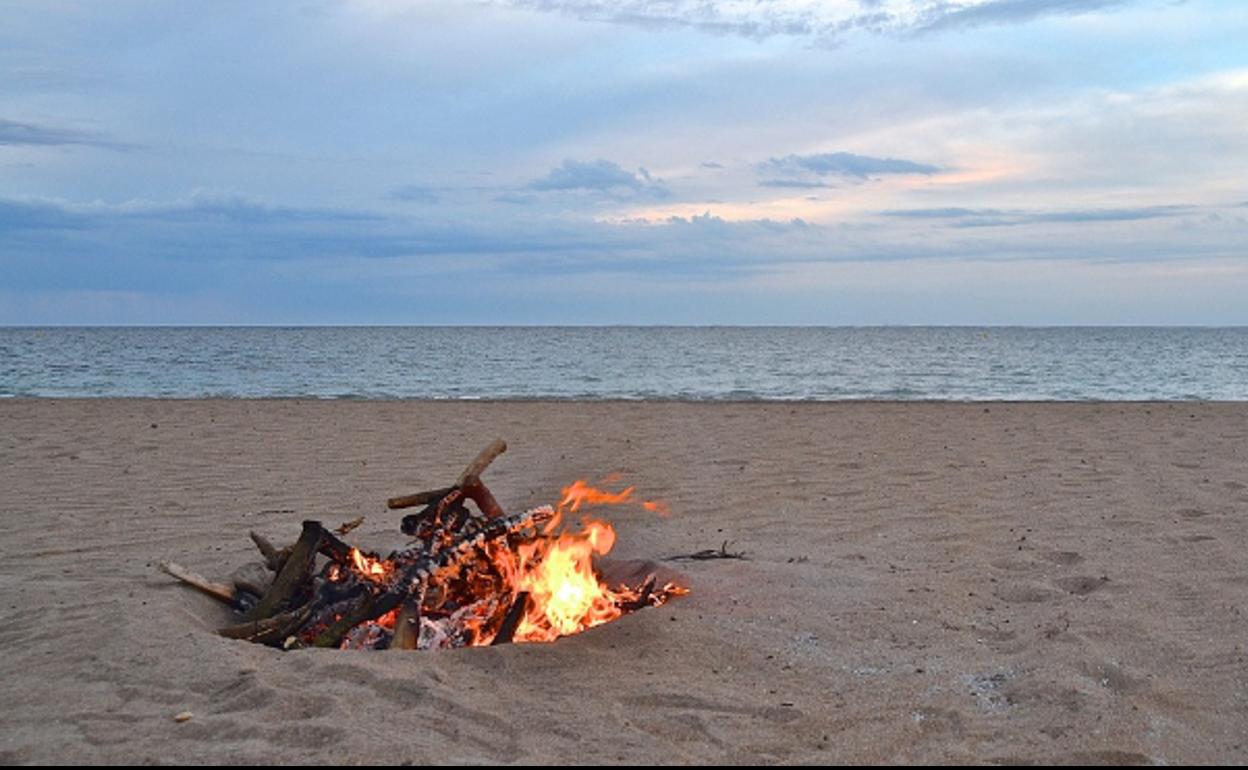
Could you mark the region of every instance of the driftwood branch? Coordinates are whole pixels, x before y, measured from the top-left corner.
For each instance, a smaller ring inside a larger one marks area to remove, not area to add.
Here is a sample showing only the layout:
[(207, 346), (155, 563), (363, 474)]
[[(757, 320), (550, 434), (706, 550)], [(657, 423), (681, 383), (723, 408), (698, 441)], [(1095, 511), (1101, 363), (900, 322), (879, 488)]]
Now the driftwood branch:
[(732, 542), (725, 540), (719, 549), (706, 549), (687, 554), (682, 554), (666, 557), (665, 561), (705, 560), (726, 559), (746, 560), (745, 551), (729, 551), (728, 547)]
[[(397, 509), (428, 505), (444, 498), (455, 489), (464, 489), (479, 481), (480, 474), (500, 455), (506, 450), (506, 443), (501, 439), (496, 439), (481, 451), (466, 467), (452, 486), (388, 499), (387, 506), (391, 509)], [(486, 510), (481, 501), (469, 495), (488, 516), (497, 515)], [(497, 509), (497, 503), (493, 503), (492, 508)], [(492, 495), (488, 500), (493, 501)], [(489, 494), (487, 489), (485, 495)]]
[(248, 534), (261, 553), (268, 568), (275, 572), (279, 572), (290, 554), (291, 546), (278, 549), (266, 538), (251, 530)]
[(279, 645), (306, 621), (312, 609), (306, 605), (299, 608), (264, 619), (242, 623), (218, 630), (219, 635), (228, 638), (245, 640), (264, 644)]
[(156, 566), (165, 573), (213, 598), (227, 604), (233, 605), (235, 600), (235, 588), (225, 584), (210, 581), (203, 577), (178, 564), (171, 562), (159, 562)]
[(427, 505), (444, 497), (454, 490), (453, 486), (402, 496), (387, 499), (387, 506), (391, 509), (399, 509)]
[(453, 485), (462, 489), (471, 481), (479, 478), (480, 474), (486, 469), (493, 460), (506, 451), (506, 443), (501, 439), (495, 439), (472, 460)]
[(245, 620), (254, 621), (270, 617), (290, 608), (302, 591), (308, 586), (316, 555), (326, 531), (319, 522), (305, 520), (300, 538), (292, 548), (289, 556), (266, 593), (260, 600), (245, 616)]

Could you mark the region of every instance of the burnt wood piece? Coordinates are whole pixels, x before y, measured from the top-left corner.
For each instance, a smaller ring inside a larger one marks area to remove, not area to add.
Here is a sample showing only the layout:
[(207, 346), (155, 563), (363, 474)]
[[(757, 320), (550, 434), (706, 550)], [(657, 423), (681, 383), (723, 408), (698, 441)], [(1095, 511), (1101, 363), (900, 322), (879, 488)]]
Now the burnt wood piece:
[(429, 504), (441, 499), (454, 490), (453, 486), (439, 489), (431, 490), (409, 495), (394, 497), (387, 500), (387, 506), (391, 509), (397, 509), (413, 507)]
[(279, 646), (307, 620), (312, 610), (307, 605), (264, 619), (246, 622), (220, 629), (217, 634), (227, 638), (240, 639), (275, 646)]
[(323, 528), (317, 550), (322, 554), (345, 567), (350, 567), (352, 563), (351, 552), (353, 548), (344, 542), (331, 532)]
[(390, 649), (416, 650), (419, 637), (422, 596), (413, 594), (407, 597), (403, 602), (395, 621), (394, 632), (390, 645)]
[(245, 616), (245, 620), (252, 621), (268, 618), (290, 608), (310, 584), (315, 558), (325, 533), (324, 527), (317, 521), (305, 521), (299, 540), (293, 546), (289, 556), (266, 593), (260, 600)]
[(553, 510), (547, 505), (538, 508), (492, 520), (471, 535), (461, 535), (435, 554), (429, 554), (422, 551), (410, 551), (396, 555), (396, 561), (408, 563), (393, 582), (378, 591), (371, 591), (356, 601), (348, 611), (314, 637), (312, 645), (318, 647), (339, 647), (346, 633), (361, 623), (375, 619), (392, 610), (414, 593), (422, 595), (430, 579), (438, 572), (469, 556), (475, 555), (478, 548), (486, 542), (509, 534), (514, 531), (535, 525), (553, 516)]
[(235, 588), (225, 584), (212, 582), (182, 566), (172, 562), (158, 562), (156, 567), (165, 573), (215, 599), (227, 604), (233, 605), (235, 601)]
[(492, 641), (491, 646), (511, 643), (517, 629), (527, 612), (530, 594), (526, 591), (517, 594), (511, 606), (504, 617), (498, 632)]
[(638, 594), (636, 598), (620, 604), (619, 607), (624, 612), (632, 612), (647, 606), (656, 585), (657, 577), (654, 573), (651, 573), (638, 590)]
[(351, 629), (360, 624), (377, 618), (394, 609), (404, 597), (402, 592), (392, 588), (378, 593), (367, 593), (336, 620), (330, 624), (313, 639), (312, 645), (316, 647), (340, 647), (343, 638)]
[[(387, 502), (388, 509), (398, 509), (430, 504), (445, 498), (452, 490), (464, 488), (479, 477), (494, 459), (506, 451), (506, 443), (501, 439), (496, 439), (487, 446), (471, 461), (451, 487), (437, 489), (391, 498)], [(495, 515), (485, 510), (481, 501), (473, 497), (474, 501), (489, 516)], [(492, 506), (497, 509), (497, 502)], [(489, 500), (494, 500), (490, 495)]]
[(464, 495), (462, 490), (456, 487), (448, 488), (446, 494), (416, 514), (410, 514), (402, 519), (400, 528), (405, 534), (430, 539), (439, 531), (456, 532), (468, 518), (468, 514), (462, 503)]
[(401, 521), (400, 528), (405, 534), (430, 539), (438, 531), (459, 532), (473, 516), (463, 504), (465, 499), (472, 500), (485, 518), (492, 519), (503, 517), (505, 513), (490, 491), (479, 478), (473, 478), (463, 488), (455, 487), (447, 488), (446, 494), (434, 501), (417, 513), (405, 516)]
[(473, 501), (482, 514), (491, 519), (503, 516), (504, 512), (490, 491), (478, 477), (472, 477), (462, 488), (464, 496)]

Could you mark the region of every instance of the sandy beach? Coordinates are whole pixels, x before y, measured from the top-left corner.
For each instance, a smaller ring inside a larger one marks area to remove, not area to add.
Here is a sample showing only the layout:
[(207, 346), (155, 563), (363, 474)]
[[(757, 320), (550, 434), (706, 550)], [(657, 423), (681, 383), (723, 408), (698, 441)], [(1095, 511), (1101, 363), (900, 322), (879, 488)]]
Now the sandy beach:
[[(0, 402), (0, 509), (3, 513), (0, 760), (6, 763), (198, 762), (217, 763), (546, 763), (949, 762), (1230, 763), (1248, 758), (1248, 404), (518, 403), (306, 401), (12, 400)], [(354, 541), (386, 550), (403, 542), (385, 497), (443, 484), (496, 435), (511, 446), (487, 473), (493, 491), (508, 510), (554, 500), (564, 483), (614, 473), (673, 508), (668, 519), (632, 507), (613, 512), (619, 557), (659, 559), (730, 543), (749, 559), (674, 563), (690, 580), (693, 594), (558, 643), (438, 652), (279, 651), (214, 635), (229, 610), (157, 573), (152, 563), (169, 558), (217, 579), (255, 557), (248, 529), (289, 542), (307, 517), (333, 524), (365, 514)]]

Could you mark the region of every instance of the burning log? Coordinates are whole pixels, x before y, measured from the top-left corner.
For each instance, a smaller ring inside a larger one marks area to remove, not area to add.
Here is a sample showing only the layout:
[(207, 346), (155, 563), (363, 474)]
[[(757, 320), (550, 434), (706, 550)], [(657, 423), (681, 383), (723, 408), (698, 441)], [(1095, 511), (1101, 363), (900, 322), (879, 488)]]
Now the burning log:
[(512, 642), (515, 633), (520, 623), (526, 615), (529, 602), (529, 592), (519, 592), (506, 614), (498, 631), (490, 645), (508, 644)]
[[(543, 506), (515, 514), (506, 514), (479, 476), (507, 447), (501, 440), (490, 443), (465, 469), (451, 486), (387, 501), (392, 509), (424, 504), (425, 510), (403, 517), (402, 530), (416, 540), (385, 557), (355, 549), (317, 521), (305, 521), (298, 541), (280, 550), (260, 534), (249, 533), (274, 576), (270, 584), (259, 564), (233, 587), (216, 584), (175, 565), (166, 571), (188, 584), (236, 607), (243, 621), (220, 631), (223, 636), (277, 646), (419, 649), (553, 640), (686, 592), (670, 581), (660, 588), (653, 570), (615, 583), (612, 589), (593, 565), (593, 558), (610, 550), (616, 535), (608, 523), (586, 519), (583, 532), (554, 532), (567, 512), (577, 511), (581, 505), (629, 502), (633, 489), (611, 494), (578, 481), (566, 489), (558, 507)], [(339, 530), (349, 532), (357, 519)], [(640, 502), (649, 511), (656, 504)]]

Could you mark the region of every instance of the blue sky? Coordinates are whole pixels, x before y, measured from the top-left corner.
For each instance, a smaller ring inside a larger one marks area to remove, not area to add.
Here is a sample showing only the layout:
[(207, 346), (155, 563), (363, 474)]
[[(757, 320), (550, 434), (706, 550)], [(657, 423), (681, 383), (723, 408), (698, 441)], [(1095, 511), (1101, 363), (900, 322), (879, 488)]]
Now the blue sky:
[(495, 0), (491, 2), (352, 0), (276, 3), (10, 2), (0, 18), (0, 324), (191, 323), (1246, 324), (1248, 311), (1248, 3), (1165, 0), (727, 0)]

